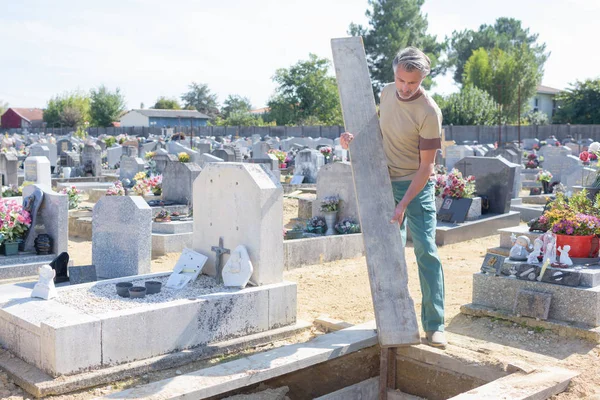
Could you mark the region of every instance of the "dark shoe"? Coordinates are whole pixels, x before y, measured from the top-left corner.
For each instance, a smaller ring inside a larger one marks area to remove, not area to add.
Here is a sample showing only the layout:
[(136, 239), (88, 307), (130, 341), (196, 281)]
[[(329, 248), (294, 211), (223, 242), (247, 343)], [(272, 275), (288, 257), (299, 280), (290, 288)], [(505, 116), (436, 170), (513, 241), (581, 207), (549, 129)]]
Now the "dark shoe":
[(427, 331), (426, 334), (427, 342), (430, 346), (442, 349), (445, 349), (447, 345), (447, 342), (445, 337), (445, 333), (441, 331)]

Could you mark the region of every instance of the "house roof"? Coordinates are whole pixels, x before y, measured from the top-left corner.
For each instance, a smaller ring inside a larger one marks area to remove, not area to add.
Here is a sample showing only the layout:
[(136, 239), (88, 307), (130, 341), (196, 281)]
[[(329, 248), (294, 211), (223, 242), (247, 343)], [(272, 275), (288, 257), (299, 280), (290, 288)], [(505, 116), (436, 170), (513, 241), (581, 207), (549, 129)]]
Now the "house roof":
[(542, 85), (538, 85), (537, 88), (537, 93), (540, 94), (557, 94), (561, 92), (561, 90), (557, 89)]
[(130, 111), (134, 111), (148, 117), (169, 118), (181, 118), (204, 119), (209, 119), (208, 116), (195, 110), (178, 110), (156, 109), (134, 109)]
[(266, 113), (270, 111), (270, 108), (268, 107), (262, 107), (264, 108), (260, 108), (248, 111), (252, 114), (262, 114)]
[(30, 122), (35, 121), (39, 121), (43, 120), (43, 110), (38, 108), (13, 108), (11, 107), (12, 110), (24, 119)]

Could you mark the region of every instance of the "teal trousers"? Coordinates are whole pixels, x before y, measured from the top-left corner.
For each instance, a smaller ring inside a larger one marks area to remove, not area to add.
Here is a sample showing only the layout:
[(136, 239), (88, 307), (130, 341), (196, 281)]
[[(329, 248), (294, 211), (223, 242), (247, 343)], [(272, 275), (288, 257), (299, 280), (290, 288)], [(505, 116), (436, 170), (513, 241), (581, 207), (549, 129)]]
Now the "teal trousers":
[[(404, 219), (401, 225), (401, 234), (403, 245), (406, 245), (406, 227), (407, 223), (410, 230), (419, 272), (420, 284), (422, 295), (422, 301), (421, 316), (422, 326), (425, 331), (444, 331), (444, 279), (442, 267), (435, 242), (436, 228), (436, 213), (434, 195), (434, 182), (428, 181), (424, 188), (410, 203), (406, 209)], [(392, 182), (393, 193), (396, 204), (403, 198), (411, 182), (407, 181)]]

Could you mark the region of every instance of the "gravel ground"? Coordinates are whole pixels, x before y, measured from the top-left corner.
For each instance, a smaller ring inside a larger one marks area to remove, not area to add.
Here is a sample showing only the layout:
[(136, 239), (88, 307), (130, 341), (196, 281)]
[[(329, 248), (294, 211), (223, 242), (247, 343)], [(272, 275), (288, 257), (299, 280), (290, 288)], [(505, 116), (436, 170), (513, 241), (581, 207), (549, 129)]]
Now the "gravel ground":
[[(150, 280), (162, 282), (162, 288), (160, 292), (156, 294), (148, 295), (141, 299), (124, 298), (117, 295), (114, 283), (108, 284), (99, 284), (90, 288), (71, 290), (60, 293), (59, 297), (53, 300), (76, 309), (81, 312), (91, 315), (96, 315), (111, 311), (135, 308), (153, 304), (170, 302), (170, 301), (182, 299), (194, 299), (203, 295), (220, 292), (233, 292), (240, 289), (234, 288), (226, 288), (221, 284), (217, 284), (214, 278), (204, 275), (200, 275), (196, 281), (179, 290), (172, 289), (164, 286), (166, 284), (168, 277), (154, 278)], [(131, 282), (136, 286), (144, 286), (145, 280), (135, 280)]]

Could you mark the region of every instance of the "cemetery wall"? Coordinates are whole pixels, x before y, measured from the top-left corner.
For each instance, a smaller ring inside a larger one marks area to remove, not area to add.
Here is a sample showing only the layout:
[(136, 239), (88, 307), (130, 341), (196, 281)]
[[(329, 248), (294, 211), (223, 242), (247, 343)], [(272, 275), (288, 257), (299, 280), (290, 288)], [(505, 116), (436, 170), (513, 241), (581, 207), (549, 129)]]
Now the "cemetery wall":
[[(445, 136), (446, 140), (453, 140), (458, 144), (462, 144), (462, 141), (477, 141), (480, 143), (492, 143), (497, 142), (500, 136), (502, 142), (517, 141), (519, 136), (519, 127), (512, 125), (503, 125), (500, 130), (498, 126), (456, 126), (450, 125), (444, 126)], [(537, 138), (541, 140), (548, 138), (553, 135), (560, 141), (569, 136), (578, 140), (588, 138), (600, 141), (600, 125), (567, 125), (529, 125), (520, 127), (520, 136), (521, 140), (528, 138)]]

